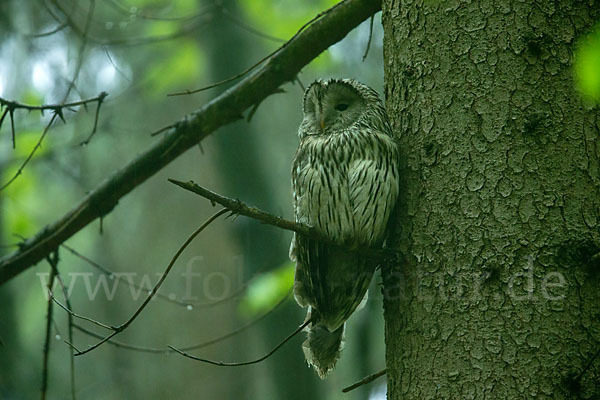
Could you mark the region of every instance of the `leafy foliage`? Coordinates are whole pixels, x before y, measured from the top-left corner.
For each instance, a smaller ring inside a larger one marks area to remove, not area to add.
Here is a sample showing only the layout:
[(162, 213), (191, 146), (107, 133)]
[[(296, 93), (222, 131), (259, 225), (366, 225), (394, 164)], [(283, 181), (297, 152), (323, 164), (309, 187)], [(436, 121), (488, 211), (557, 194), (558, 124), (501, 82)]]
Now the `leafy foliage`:
[(587, 35), (580, 40), (576, 49), (575, 58), (575, 71), (577, 87), (582, 92), (584, 96), (589, 98), (596, 102), (600, 102), (600, 24), (598, 24), (593, 32)]
[(279, 267), (272, 271), (265, 273), (258, 277), (249, 285), (244, 298), (240, 303), (239, 309), (242, 314), (246, 316), (252, 316), (266, 311), (270, 309), (288, 293), (293, 283), (294, 275), (294, 264), (290, 262)]

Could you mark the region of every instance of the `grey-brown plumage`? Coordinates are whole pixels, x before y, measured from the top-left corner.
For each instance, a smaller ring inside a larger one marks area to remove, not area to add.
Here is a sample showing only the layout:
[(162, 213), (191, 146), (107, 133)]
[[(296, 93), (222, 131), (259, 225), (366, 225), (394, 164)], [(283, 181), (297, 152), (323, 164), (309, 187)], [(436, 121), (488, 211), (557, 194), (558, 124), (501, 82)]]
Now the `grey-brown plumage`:
[(341, 246), (326, 244), (295, 234), (290, 249), (290, 257), (296, 264), (294, 295), (299, 305), (309, 307), (307, 318), (312, 318), (303, 348), (308, 363), (314, 367), (322, 379), (334, 368), (343, 345), (345, 322), (365, 297), (376, 263), (356, 252), (347, 251), (349, 247), (380, 246), (385, 238), (386, 224), (398, 196), (398, 152), (383, 104), (374, 90), (355, 80), (316, 80), (305, 92), (303, 105), (304, 117), (299, 129), (300, 143), (292, 166), (292, 183), (296, 221), (315, 227)]

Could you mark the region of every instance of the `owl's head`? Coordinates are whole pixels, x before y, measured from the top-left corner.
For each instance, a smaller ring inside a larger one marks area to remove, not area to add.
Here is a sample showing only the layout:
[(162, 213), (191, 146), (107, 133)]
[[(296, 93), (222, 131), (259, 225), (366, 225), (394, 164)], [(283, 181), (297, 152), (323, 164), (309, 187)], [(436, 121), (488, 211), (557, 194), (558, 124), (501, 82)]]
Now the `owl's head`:
[(304, 118), (304, 134), (324, 134), (340, 132), (350, 127), (362, 118), (366, 112), (373, 105), (380, 102), (379, 97), (376, 92), (367, 86), (353, 80), (347, 79), (340, 80), (336, 79), (318, 80), (312, 83), (305, 92), (303, 104)]

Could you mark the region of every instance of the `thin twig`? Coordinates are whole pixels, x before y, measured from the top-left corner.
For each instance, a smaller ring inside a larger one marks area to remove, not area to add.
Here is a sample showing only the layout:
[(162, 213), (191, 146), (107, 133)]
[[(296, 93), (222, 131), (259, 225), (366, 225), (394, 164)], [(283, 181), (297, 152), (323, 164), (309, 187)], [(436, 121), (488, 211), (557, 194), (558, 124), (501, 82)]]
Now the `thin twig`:
[(190, 15), (167, 17), (152, 15), (143, 12), (137, 9), (135, 13), (132, 13), (130, 7), (129, 9), (125, 6), (115, 0), (111, 0), (107, 3), (115, 9), (120, 12), (125, 16), (130, 17), (128, 16), (134, 15), (142, 19), (160, 21), (184, 22), (186, 21), (196, 19), (207, 14), (208, 13), (214, 11), (218, 6), (218, 4), (211, 4), (205, 7), (198, 12), (194, 14)]
[(94, 98), (76, 101), (71, 103), (66, 103), (62, 105), (46, 105), (36, 106), (15, 102), (8, 101), (4, 99), (0, 98), (0, 103), (6, 107), (5, 113), (0, 119), (0, 128), (3, 119), (8, 111), (11, 122), (11, 128), (13, 140), (13, 149), (15, 146), (15, 134), (13, 118), (13, 113), (15, 109), (39, 110), (41, 111), (53, 109), (54, 113), (51, 119), (44, 129), (34, 148), (30, 151), (27, 157), (21, 164), (16, 173), (4, 184), (0, 187), (0, 191), (5, 189), (21, 175), (24, 169), (31, 160), (36, 152), (41, 147), (42, 143), (50, 128), (55, 121), (57, 116), (64, 120), (62, 109), (77, 106), (84, 106), (92, 102), (97, 102), (95, 118), (92, 132), (85, 142), (88, 142), (96, 131), (98, 122), (100, 108), (104, 98), (108, 95), (105, 91)]
[(294, 82), (298, 83), (303, 93), (306, 91), (305, 85), (302, 82), (299, 77), (300, 76), (296, 76), (294, 80)]
[(282, 229), (293, 231), (299, 234), (311, 237), (317, 237), (321, 240), (328, 241), (329, 239), (321, 235), (314, 229), (307, 225), (288, 220), (281, 217), (276, 216), (252, 206), (249, 206), (239, 200), (235, 200), (221, 195), (196, 184), (192, 181), (184, 182), (169, 178), (170, 182), (184, 189), (197, 194), (209, 200), (214, 203), (217, 203), (238, 214), (252, 218), (264, 223), (278, 227)]
[(11, 121), (11, 127), (13, 138), (13, 149), (15, 146), (15, 133), (13, 112), (17, 109), (38, 110), (42, 112), (45, 110), (53, 110), (53, 115), (44, 130), (38, 141), (25, 160), (21, 165), (13, 177), (6, 183), (0, 187), (0, 192), (15, 181), (40, 147), (46, 135), (58, 115), (64, 122), (63, 109), (76, 106), (85, 106), (91, 102), (98, 102), (92, 135), (95, 133), (97, 125), (100, 106), (107, 94), (105, 91), (101, 93), (93, 99), (81, 100), (70, 103), (65, 103), (75, 85), (75, 81), (79, 75), (83, 61), (83, 53), (87, 42), (86, 38), (90, 27), (96, 0), (92, 0), (89, 8), (84, 31), (84, 37), (81, 45), (79, 49), (78, 58), (74, 75), (60, 105), (43, 106), (33, 106), (11, 101), (0, 99), (0, 104), (8, 108)]
[(197, 194), (209, 200), (214, 203), (217, 203), (237, 214), (246, 216), (264, 223), (283, 229), (296, 232), (296, 233), (313, 239), (340, 247), (346, 247), (349, 252), (358, 252), (362, 255), (381, 260), (392, 259), (397, 259), (397, 254), (393, 250), (368, 247), (355, 247), (345, 246), (332, 240), (321, 232), (308, 225), (288, 220), (274, 215), (264, 211), (256, 207), (249, 206), (239, 200), (231, 199), (211, 191), (196, 184), (192, 181), (184, 182), (169, 178), (170, 182), (187, 190)]
[[(10, 109), (8, 109), (9, 116), (11, 125), (11, 132), (12, 144), (12, 148), (15, 149), (16, 147), (16, 139), (14, 121), (14, 110)], [(0, 189), (1, 191), (1, 187)]]
[(10, 110), (14, 110), (21, 109), (32, 111), (53, 111), (55, 112), (60, 109), (71, 108), (73, 107), (84, 106), (88, 104), (96, 102), (101, 103), (108, 94), (105, 92), (101, 92), (100, 94), (92, 98), (83, 99), (67, 103), (59, 104), (32, 105), (9, 100), (0, 97), (0, 106), (5, 107)]
[(198, 89), (168, 94), (170, 96), (188, 95), (204, 91), (240, 79), (280, 52), (284, 49), (309, 26), (327, 14), (333, 11), (346, 1), (343, 1), (338, 3), (329, 9), (321, 12), (303, 25), (300, 28), (293, 36), (280, 47), (259, 60), (254, 64), (243, 71), (235, 75), (220, 81)]
[(71, 308), (63, 304), (56, 298), (51, 290), (49, 290), (49, 295), (52, 300), (70, 316), (74, 318), (80, 319), (91, 323), (99, 327), (109, 330), (114, 330), (113, 326), (106, 324), (89, 317), (75, 313)]
[(285, 39), (279, 38), (266, 33), (259, 30), (247, 24), (235, 16), (225, 7), (221, 4), (221, 9), (222, 15), (228, 19), (235, 25), (255, 35), (272, 41), (281, 43), (285, 43)]
[(93, 126), (92, 131), (88, 137), (88, 138), (81, 142), (81, 145), (87, 145), (90, 141), (96, 132), (97, 130), (99, 115), (101, 106), (105, 97), (107, 96), (107, 92), (102, 92), (98, 100), (95, 113), (94, 122)]
[[(74, 350), (71, 346), (70, 351), (70, 369), (71, 391), (71, 398), (74, 400), (76, 399), (75, 382), (75, 375), (74, 354)], [(72, 307), (68, 293), (66, 287), (58, 270), (58, 266), (55, 264), (56, 274), (56, 278), (59, 282), (66, 305), (68, 310), (72, 311)], [(68, 317), (68, 340), (71, 344), (74, 342), (73, 335), (73, 317), (69, 312)], [(55, 253), (58, 254), (58, 251)]]
[(60, 24), (55, 28), (49, 31), (35, 34), (24, 34), (24, 36), (32, 38), (38, 38), (48, 36), (50, 36), (61, 31), (69, 25), (65, 22)]
[(384, 369), (380, 371), (370, 375), (351, 385), (342, 389), (342, 392), (345, 393), (349, 392), (359, 387), (369, 383), (373, 381), (386, 374), (388, 369)]
[(293, 332), (289, 335), (281, 342), (270, 351), (261, 357), (257, 359), (252, 360), (243, 362), (225, 362), (217, 361), (201, 358), (194, 356), (172, 346), (168, 346), (169, 348), (185, 357), (201, 362), (217, 366), (235, 367), (249, 365), (258, 363), (266, 359), (276, 352), (280, 348), (291, 339), (305, 328), (311, 321), (311, 319), (308, 319)]
[(151, 133), (150, 136), (156, 136), (161, 133), (169, 129), (174, 127), (174, 125), (169, 125), (164, 127), (163, 127)]
[[(46, 326), (45, 339), (43, 353), (42, 379), (41, 392), (41, 399), (45, 400), (47, 395), (49, 370), (48, 370), (50, 346), (51, 340), (50, 341), (53, 315), (53, 302), (49, 297), (48, 301), (46, 319), (47, 317)], [(56, 275), (56, 265), (58, 261), (58, 257), (57, 252), (49, 255), (47, 259), (51, 267), (50, 275), (47, 288), (49, 293), (51, 291)]]
[[(185, 351), (200, 349), (218, 343), (236, 335), (255, 325), (272, 313), (287, 300), (291, 291), (290, 291), (272, 308), (268, 310), (234, 330), (215, 338), (193, 345), (180, 348), (180, 350)], [(106, 342), (116, 347), (133, 351), (157, 354), (171, 353), (175, 351), (168, 348), (158, 348), (138, 346), (113, 340), (110, 340)], [(81, 326), (74, 323), (75, 328), (88, 335), (102, 340), (104, 337)]]
[(222, 215), (230, 211), (223, 209), (216, 213), (207, 220), (195, 231), (191, 234), (177, 251), (169, 263), (163, 274), (150, 292), (145, 300), (126, 322), (120, 325), (111, 327), (113, 332), (95, 344), (82, 351), (78, 351), (75, 356), (83, 355), (97, 348), (104, 343), (111, 339), (118, 334), (128, 328), (130, 325), (145, 308), (156, 294), (172, 268), (176, 261), (182, 253), (198, 234), (199, 234), (215, 220)]
[[(22, 173), (25, 167), (33, 157), (35, 153), (41, 146), (42, 142), (54, 121), (55, 121), (58, 114), (54, 113), (49, 123), (47, 124), (38, 141), (32, 150), (24, 161), (20, 166), (15, 174), (4, 184), (0, 187), (0, 191), (4, 190), (7, 187), (19, 177)], [(13, 131), (13, 145), (14, 143), (14, 129)], [(12, 111), (11, 114), (11, 122), (12, 120)]]
[(366, 60), (370, 47), (373, 33), (374, 19), (375, 16), (373, 14), (370, 19), (369, 35), (367, 45), (364, 53), (362, 59), (363, 63)]
[[(257, 270), (254, 275), (229, 295), (217, 300), (211, 302), (191, 301), (184, 301), (159, 292), (156, 294), (157, 298), (184, 307), (188, 308), (191, 306), (201, 308), (208, 308), (223, 304), (231, 300), (236, 298), (245, 291), (252, 281), (257, 277), (259, 273), (266, 269), (266, 266), (263, 266)], [(61, 246), (66, 249), (74, 255), (111, 278), (115, 278), (118, 285), (125, 284), (127, 287), (139, 290), (149, 290), (152, 289), (128, 280), (120, 280), (120, 274), (102, 265), (77, 251), (64, 243)]]

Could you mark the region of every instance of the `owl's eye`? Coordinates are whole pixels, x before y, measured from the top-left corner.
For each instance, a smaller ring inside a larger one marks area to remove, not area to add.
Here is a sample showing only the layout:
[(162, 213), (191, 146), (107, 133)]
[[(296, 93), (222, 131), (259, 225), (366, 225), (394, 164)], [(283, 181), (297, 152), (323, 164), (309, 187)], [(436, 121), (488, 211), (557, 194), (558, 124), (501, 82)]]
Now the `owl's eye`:
[(339, 103), (333, 108), (338, 111), (345, 111), (349, 106), (348, 104), (344, 103)]

